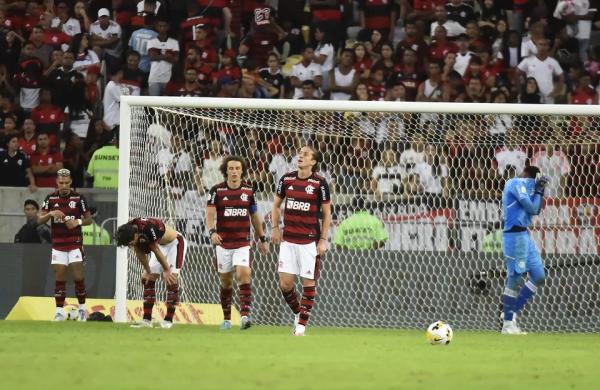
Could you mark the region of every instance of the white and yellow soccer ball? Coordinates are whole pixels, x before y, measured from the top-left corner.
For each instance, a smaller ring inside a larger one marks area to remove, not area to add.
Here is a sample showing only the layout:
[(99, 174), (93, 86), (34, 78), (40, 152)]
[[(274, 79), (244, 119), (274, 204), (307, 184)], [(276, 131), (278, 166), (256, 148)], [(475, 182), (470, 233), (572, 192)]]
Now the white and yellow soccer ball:
[(78, 319), (78, 312), (77, 308), (71, 308), (67, 310), (66, 311), (65, 309), (66, 313), (67, 320), (72, 320), (77, 321)]
[(429, 343), (433, 345), (447, 345), (452, 341), (453, 337), (453, 331), (451, 327), (446, 323), (442, 321), (436, 321), (430, 325), (427, 329), (426, 333), (426, 337)]

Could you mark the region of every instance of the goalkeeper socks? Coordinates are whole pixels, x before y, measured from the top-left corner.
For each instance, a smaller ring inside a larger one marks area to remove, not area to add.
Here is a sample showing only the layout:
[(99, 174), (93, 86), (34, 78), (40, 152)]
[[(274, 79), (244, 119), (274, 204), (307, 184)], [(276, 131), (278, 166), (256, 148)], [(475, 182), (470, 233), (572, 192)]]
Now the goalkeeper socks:
[(86, 301), (86, 293), (85, 282), (83, 279), (79, 281), (75, 281), (75, 290), (79, 305), (84, 305)]
[(300, 311), (300, 307), (295, 289), (293, 287), (291, 290), (286, 292), (282, 290), (282, 294), (286, 302), (293, 312), (295, 314), (299, 313)]
[(65, 300), (66, 296), (66, 282), (64, 281), (55, 281), (55, 303), (57, 308), (62, 308), (64, 305)]
[(163, 320), (173, 322), (173, 317), (175, 313), (178, 302), (178, 286), (179, 285), (175, 284), (167, 287), (167, 298), (166, 303), (167, 309), (167, 313)]
[(517, 295), (516, 291), (506, 288), (502, 297), (504, 317), (504, 321), (513, 321), (513, 316), (515, 312), (515, 308), (517, 301)]
[(519, 295), (516, 300), (515, 308), (514, 309), (515, 313), (517, 313), (523, 309), (526, 304), (535, 294), (537, 288), (532, 282), (528, 280), (521, 289)]
[(231, 288), (227, 288), (221, 287), (220, 292), (220, 299), (223, 312), (224, 320), (231, 320), (231, 313), (232, 295), (233, 289)]
[(240, 316), (250, 316), (251, 300), (252, 300), (251, 295), (251, 285), (252, 284), (248, 283), (243, 284), (239, 285), (240, 303)]
[(305, 326), (306, 326), (310, 316), (310, 312), (314, 305), (314, 301), (316, 296), (316, 286), (308, 286), (303, 288), (303, 294), (300, 307), (300, 315), (299, 324)]
[(143, 319), (146, 320), (151, 321), (152, 317), (152, 312), (153, 308), (156, 298), (156, 293), (155, 289), (156, 281), (145, 281), (147, 282), (142, 281), (144, 287), (143, 294)]

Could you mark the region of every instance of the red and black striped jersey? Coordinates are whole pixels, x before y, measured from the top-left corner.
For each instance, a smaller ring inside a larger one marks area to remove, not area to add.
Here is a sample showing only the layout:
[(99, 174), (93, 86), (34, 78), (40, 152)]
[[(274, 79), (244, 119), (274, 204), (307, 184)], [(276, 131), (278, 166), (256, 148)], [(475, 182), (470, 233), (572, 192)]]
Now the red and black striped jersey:
[(359, 3), (359, 10), (364, 12), (365, 26), (368, 29), (375, 29), (382, 30), (389, 29), (391, 24), (391, 15), (394, 10), (394, 2), (391, 0), (361, 0)]
[(229, 188), (226, 182), (222, 182), (212, 187), (210, 191), (207, 207), (216, 207), (217, 220), (216, 225), (216, 229), (222, 240), (222, 247), (226, 249), (235, 249), (250, 245), (250, 215), (256, 211), (257, 207), (253, 188), (251, 184), (244, 182), (236, 189)]
[(306, 179), (299, 179), (297, 170), (282, 176), (277, 186), (276, 195), (283, 199), (285, 198), (283, 239), (286, 241), (299, 244), (305, 244), (318, 241), (320, 236), (320, 231), (319, 218), (321, 210), (321, 205), (330, 203), (330, 190), (326, 179), (314, 173)]
[(60, 211), (65, 215), (64, 219), (53, 218), (51, 223), (52, 241), (52, 248), (61, 251), (68, 251), (81, 248), (83, 240), (81, 226), (70, 229), (65, 226), (65, 221), (80, 219), (91, 215), (87, 202), (83, 195), (71, 190), (67, 196), (60, 196), (57, 190), (47, 196), (42, 206), (42, 210), (49, 212), (56, 210)]
[(150, 253), (150, 244), (158, 244), (164, 235), (166, 230), (165, 224), (161, 220), (154, 218), (135, 218), (127, 223), (136, 226), (141, 236), (137, 246), (140, 249), (145, 253)]

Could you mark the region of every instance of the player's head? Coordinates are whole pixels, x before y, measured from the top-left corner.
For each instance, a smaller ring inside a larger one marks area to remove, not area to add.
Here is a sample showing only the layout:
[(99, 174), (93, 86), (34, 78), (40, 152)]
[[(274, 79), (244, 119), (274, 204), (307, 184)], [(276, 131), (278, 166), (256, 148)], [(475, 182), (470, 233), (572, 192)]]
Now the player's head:
[(58, 192), (62, 196), (68, 195), (70, 191), (72, 182), (71, 174), (69, 170), (65, 168), (57, 170), (57, 180), (56, 180)]
[(137, 226), (127, 223), (119, 226), (115, 234), (115, 239), (117, 246), (131, 246), (137, 242), (138, 234)]
[(240, 156), (234, 155), (230, 155), (225, 158), (220, 166), (220, 170), (224, 178), (227, 180), (237, 181), (243, 179), (246, 173), (247, 166), (244, 158)]
[(312, 172), (316, 172), (319, 166), (322, 161), (322, 155), (320, 151), (310, 145), (305, 145), (299, 150), (298, 157), (298, 169), (309, 167)]
[(529, 165), (531, 166), (526, 166), (520, 176), (523, 178), (526, 178), (535, 179), (540, 172), (540, 170), (538, 167)]

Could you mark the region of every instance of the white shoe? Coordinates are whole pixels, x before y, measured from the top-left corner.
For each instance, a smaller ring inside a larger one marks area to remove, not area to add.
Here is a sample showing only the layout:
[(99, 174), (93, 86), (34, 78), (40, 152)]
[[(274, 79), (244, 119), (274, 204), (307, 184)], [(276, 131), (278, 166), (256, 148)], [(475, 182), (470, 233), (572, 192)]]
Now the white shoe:
[(297, 324), (299, 325), (296, 325), (293, 335), (296, 336), (305, 336), (305, 326), (303, 325)]
[(129, 325), (133, 328), (153, 328), (153, 325), (151, 320), (143, 319), (140, 322)]
[(87, 314), (85, 309), (79, 309), (78, 311), (78, 315), (77, 320), (80, 322), (86, 322), (87, 320)]
[(169, 329), (173, 327), (173, 323), (172, 321), (162, 320), (159, 324), (160, 328), (167, 329)]
[(512, 321), (504, 321), (503, 326), (501, 332), (501, 334), (506, 335), (525, 335), (528, 333), (523, 331), (517, 326), (515, 320)]
[(231, 321), (229, 320), (224, 320), (221, 325), (220, 328), (221, 331), (226, 331), (231, 329)]
[(54, 317), (53, 321), (57, 322), (61, 322), (66, 320), (67, 319), (66, 315), (62, 312), (56, 312), (55, 316)]
[(294, 315), (294, 322), (292, 331), (295, 332), (295, 330), (299, 323), (300, 316), (300, 312), (295, 314)]

